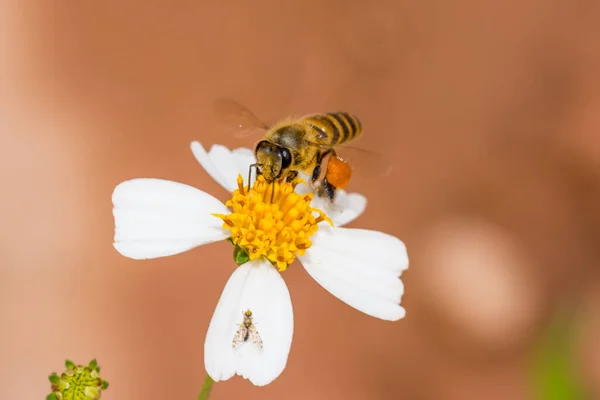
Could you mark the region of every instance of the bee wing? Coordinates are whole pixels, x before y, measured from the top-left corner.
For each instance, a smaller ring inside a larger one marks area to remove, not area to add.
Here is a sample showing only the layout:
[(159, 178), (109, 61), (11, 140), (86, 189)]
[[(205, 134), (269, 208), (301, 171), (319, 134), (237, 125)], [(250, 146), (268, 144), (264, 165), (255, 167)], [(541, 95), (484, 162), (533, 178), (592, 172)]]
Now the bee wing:
[(246, 335), (247, 329), (246, 327), (243, 323), (239, 325), (239, 328), (234, 336), (232, 344), (233, 348), (235, 348), (242, 342), (243, 342)]
[[(379, 179), (387, 177), (392, 173), (392, 165), (391, 160), (380, 153), (376, 151), (365, 149), (359, 146), (343, 144), (334, 147), (337, 157), (342, 159), (347, 162), (351, 166), (353, 173), (373, 179)], [(320, 147), (324, 152), (332, 148), (329, 145), (320, 143), (315, 140), (310, 139), (306, 141), (311, 145)]]
[(255, 325), (253, 324), (248, 328), (249, 332), (249, 336), (252, 341), (258, 348), (262, 349), (263, 345), (262, 339), (261, 338)]
[(352, 166), (353, 170), (362, 175), (378, 179), (388, 177), (391, 173), (393, 168), (392, 165), (391, 160), (379, 152), (362, 148), (357, 146), (341, 145), (336, 151), (337, 156), (345, 160)]
[(230, 98), (218, 98), (213, 103), (213, 113), (218, 124), (227, 132), (238, 138), (244, 138), (253, 134), (264, 133), (268, 130), (268, 126), (246, 108)]

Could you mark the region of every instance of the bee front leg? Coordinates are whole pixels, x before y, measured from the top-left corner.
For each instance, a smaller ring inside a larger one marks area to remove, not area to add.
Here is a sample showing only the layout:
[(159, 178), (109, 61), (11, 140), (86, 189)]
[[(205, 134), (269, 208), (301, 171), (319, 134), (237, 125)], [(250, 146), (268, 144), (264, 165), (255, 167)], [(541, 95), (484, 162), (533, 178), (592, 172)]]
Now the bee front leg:
[(296, 179), (298, 175), (298, 171), (289, 171), (286, 177), (286, 182), (292, 182)]
[(257, 163), (253, 163), (255, 164), (250, 164), (249, 168), (248, 177), (248, 182), (247, 180), (248, 186), (248, 190), (250, 190), (251, 184), (251, 177), (252, 169), (255, 168), (256, 170), (256, 176), (258, 179), (258, 176), (262, 175), (262, 173), (259, 167), (263, 164)]

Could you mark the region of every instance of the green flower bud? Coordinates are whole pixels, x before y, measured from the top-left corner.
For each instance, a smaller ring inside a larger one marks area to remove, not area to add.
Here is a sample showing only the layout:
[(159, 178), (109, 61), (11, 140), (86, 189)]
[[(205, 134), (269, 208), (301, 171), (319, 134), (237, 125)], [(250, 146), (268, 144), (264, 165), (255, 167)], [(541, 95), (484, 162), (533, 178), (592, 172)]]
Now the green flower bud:
[(95, 358), (87, 366), (77, 365), (70, 360), (66, 360), (65, 365), (66, 370), (60, 376), (53, 372), (49, 377), (52, 391), (46, 398), (46, 400), (96, 400), (100, 399), (102, 390), (105, 390), (108, 386), (108, 382), (101, 379), (99, 375), (100, 369)]

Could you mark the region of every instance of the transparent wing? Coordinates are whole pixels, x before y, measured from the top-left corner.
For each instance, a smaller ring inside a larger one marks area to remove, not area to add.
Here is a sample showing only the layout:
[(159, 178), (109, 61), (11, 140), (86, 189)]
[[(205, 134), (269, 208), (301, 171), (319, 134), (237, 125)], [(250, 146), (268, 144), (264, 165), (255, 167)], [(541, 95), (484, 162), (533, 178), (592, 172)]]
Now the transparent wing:
[(236, 348), (240, 343), (244, 342), (244, 338), (246, 337), (247, 330), (246, 326), (242, 323), (234, 336), (232, 344), (233, 348)]
[[(362, 148), (361, 146), (343, 144), (334, 148), (337, 157), (347, 162), (350, 166), (353, 173), (371, 179), (381, 179), (389, 176), (393, 169), (391, 160), (379, 152)], [(332, 147), (325, 145), (311, 142), (310, 145), (321, 147), (322, 151), (328, 150)]]
[(258, 348), (262, 349), (263, 345), (262, 339), (261, 338), (255, 325), (253, 324), (248, 328), (249, 332), (249, 336), (252, 341)]
[[(213, 103), (213, 113), (218, 124), (225, 133), (240, 139), (247, 139), (246, 147), (253, 148), (257, 140), (268, 131), (269, 126), (262, 121), (253, 113), (233, 99), (224, 97), (216, 99)], [(357, 146), (352, 141), (352, 145), (345, 145), (335, 146), (336, 155), (349, 163), (354, 174), (371, 179), (377, 179), (384, 178), (390, 175), (392, 171), (392, 162), (380, 153)], [(316, 138), (305, 138), (307, 145), (319, 147), (325, 151), (331, 147), (323, 144)]]
[(354, 145), (343, 145), (335, 149), (338, 157), (348, 162), (355, 173), (377, 179), (388, 177), (391, 173), (393, 168), (391, 160), (379, 152), (358, 147)]
[(244, 138), (254, 134), (264, 134), (269, 127), (245, 107), (233, 100), (228, 98), (218, 98), (213, 103), (213, 113), (217, 122), (221, 127), (225, 131), (237, 138)]

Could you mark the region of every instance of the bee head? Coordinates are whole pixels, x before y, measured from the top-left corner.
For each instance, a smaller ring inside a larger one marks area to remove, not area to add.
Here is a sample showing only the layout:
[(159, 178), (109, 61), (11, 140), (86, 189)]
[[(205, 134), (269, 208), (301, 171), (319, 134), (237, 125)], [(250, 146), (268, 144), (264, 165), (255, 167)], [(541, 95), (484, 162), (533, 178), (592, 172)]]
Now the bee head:
[(263, 140), (257, 144), (255, 152), (257, 163), (262, 164), (261, 171), (267, 181), (271, 181), (279, 179), (287, 168), (291, 165), (292, 159), (290, 151), (286, 148), (265, 140)]

